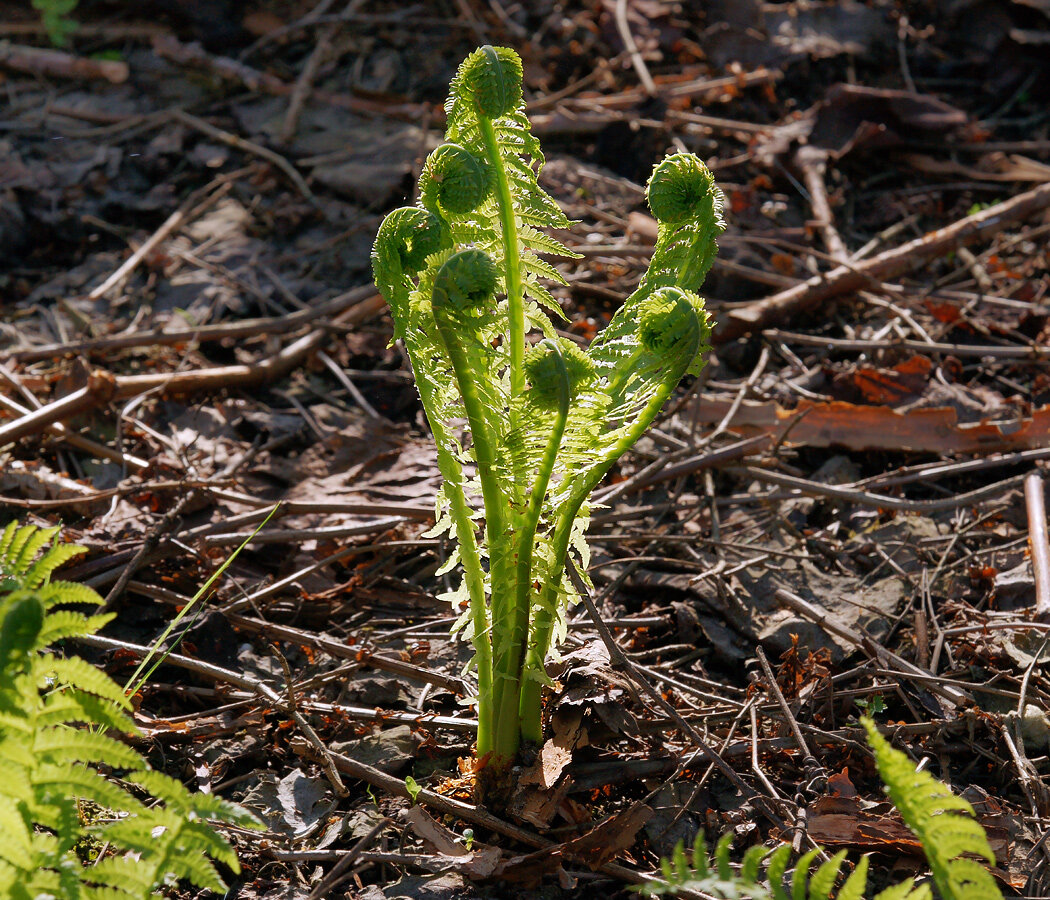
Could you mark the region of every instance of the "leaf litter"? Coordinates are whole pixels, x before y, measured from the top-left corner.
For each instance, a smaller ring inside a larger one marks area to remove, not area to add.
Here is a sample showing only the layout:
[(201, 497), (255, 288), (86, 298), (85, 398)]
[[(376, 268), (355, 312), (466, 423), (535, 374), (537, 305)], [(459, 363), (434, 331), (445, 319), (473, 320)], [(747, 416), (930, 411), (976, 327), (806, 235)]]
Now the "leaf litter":
[[(63, 574), (107, 592), (118, 619), (106, 634), (128, 644), (147, 644), (278, 502), (278, 513), (234, 563), (180, 644), (181, 662), (160, 667), (136, 701), (157, 765), (226, 797), (255, 804), (271, 824), (262, 842), (241, 841), (242, 898), (620, 896), (679, 841), (735, 830), (737, 847), (794, 838), (789, 824), (804, 820), (810, 838), (922, 874), (913, 843), (881, 795), (855, 719), (865, 709), (976, 807), (993, 843), (1004, 891), (1045, 893), (1047, 865), (1038, 823), (1048, 810), (1045, 646), (1028, 541), (1033, 519), (1020, 482), (1050, 459), (1050, 382), (1047, 378), (1047, 159), (1045, 11), (1036, 3), (939, 3), (627, 4), (629, 26), (656, 89), (641, 87), (610, 4), (463, 4), (472, 17), (454, 21), (437, 8), (314, 4), (157, 3), (157, 21), (87, 9), (66, 57), (17, 52), (2, 57), (11, 98), (0, 166), (0, 428), (78, 391), (95, 368), (115, 375), (116, 400), (79, 407), (0, 448), (2, 515), (62, 525), (93, 552)], [(532, 111), (549, 156), (545, 185), (578, 224), (561, 236), (586, 258), (562, 265), (567, 332), (586, 338), (605, 324), (639, 278), (652, 243), (639, 179), (666, 150), (683, 146), (708, 158), (731, 203), (732, 222), (707, 288), (717, 319), (760, 323), (719, 339), (703, 381), (680, 393), (655, 433), (616, 472), (592, 524), (594, 601), (630, 666), (613, 659), (585, 609), (573, 610), (561, 660), (551, 664), (548, 740), (524, 766), (506, 820), (471, 805), (469, 652), (448, 637), (446, 545), (426, 533), (440, 477), (410, 377), (369, 279), (368, 249), (382, 212), (405, 201), (420, 162), (440, 134), (445, 86), (458, 60), (480, 40), (521, 49)], [(813, 782), (757, 653), (760, 647), (827, 782)], [(35, 18), (18, 9), (1, 26), (15, 46), (44, 48)], [(79, 648), (118, 678), (136, 658)], [(955, 243), (924, 253), (942, 230), (975, 217)], [(1023, 211), (988, 225), (980, 215), (1014, 200)], [(820, 299), (779, 299), (816, 279)], [(118, 55), (127, 75), (98, 66), (97, 51)], [(777, 319), (746, 318), (771, 297)], [(414, 806), (403, 788), (406, 774), (422, 787)]]

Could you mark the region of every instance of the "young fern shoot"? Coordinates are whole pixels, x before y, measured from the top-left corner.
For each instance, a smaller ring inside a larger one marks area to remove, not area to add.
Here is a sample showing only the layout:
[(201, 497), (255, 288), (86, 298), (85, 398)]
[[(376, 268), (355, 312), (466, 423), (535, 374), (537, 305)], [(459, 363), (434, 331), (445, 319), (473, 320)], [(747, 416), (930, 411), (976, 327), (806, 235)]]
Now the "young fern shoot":
[(721, 195), (704, 163), (688, 153), (669, 156), (655, 168), (646, 193), (660, 229), (650, 269), (605, 330), (585, 351), (557, 335), (548, 315), (565, 318), (543, 280), (565, 282), (543, 255), (577, 256), (543, 230), (570, 226), (568, 218), (536, 182), (544, 158), (524, 111), (521, 61), (513, 50), (487, 46), (469, 54), (453, 80), (447, 105), (446, 141), (429, 156), (421, 174), (418, 206), (393, 210), (380, 227), (372, 253), (375, 282), (387, 300), (415, 374), (418, 390), (435, 438), (443, 481), (433, 534), (451, 533), (457, 549), (448, 566), (462, 564), (463, 580), (451, 601), (464, 612), (456, 626), (474, 642), (478, 689), (478, 758), (498, 771), (514, 759), (522, 743), (542, 740), (541, 701), (545, 659), (563, 632), (565, 608), (575, 592), (564, 571), (570, 550), (586, 563), (587, 498), (616, 461), (644, 434), (684, 375), (700, 371), (711, 322), (697, 293), (717, 251), (715, 240), (724, 228)]

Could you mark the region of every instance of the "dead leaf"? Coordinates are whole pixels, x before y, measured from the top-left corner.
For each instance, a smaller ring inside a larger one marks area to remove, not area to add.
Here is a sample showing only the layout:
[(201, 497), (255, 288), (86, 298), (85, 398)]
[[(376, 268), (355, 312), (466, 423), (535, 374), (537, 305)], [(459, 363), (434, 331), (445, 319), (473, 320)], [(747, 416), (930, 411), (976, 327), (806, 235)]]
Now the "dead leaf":
[(563, 855), (582, 862), (595, 870), (616, 857), (634, 844), (637, 833), (653, 815), (653, 809), (641, 803), (635, 803), (626, 810), (605, 820), (586, 834), (563, 845), (562, 851)]

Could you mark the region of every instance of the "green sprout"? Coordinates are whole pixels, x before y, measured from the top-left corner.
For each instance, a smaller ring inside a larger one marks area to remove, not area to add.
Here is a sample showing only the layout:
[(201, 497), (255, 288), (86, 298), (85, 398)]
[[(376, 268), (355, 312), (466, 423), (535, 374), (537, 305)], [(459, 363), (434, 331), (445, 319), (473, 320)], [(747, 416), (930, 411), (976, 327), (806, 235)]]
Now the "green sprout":
[(536, 181), (544, 158), (524, 110), (521, 61), (513, 50), (486, 46), (469, 55), (453, 80), (447, 106), (446, 142), (429, 155), (421, 173), (418, 205), (394, 210), (381, 224), (372, 253), (375, 282), (390, 306), (397, 337), (403, 342), (435, 440), (442, 479), (433, 537), (449, 532), (457, 547), (445, 567), (462, 566), (462, 583), (449, 599), (462, 614), (454, 629), (473, 641), (478, 695), (477, 753), (481, 769), (506, 770), (523, 744), (542, 742), (542, 696), (547, 658), (565, 631), (565, 610), (577, 594), (565, 571), (570, 552), (585, 571), (588, 498), (617, 460), (646, 432), (684, 375), (700, 372), (712, 325), (698, 291), (717, 252), (716, 239), (723, 229), (723, 198), (705, 164), (690, 154), (670, 155), (655, 167), (646, 192), (660, 229), (650, 268), (602, 334), (585, 351), (557, 333), (549, 316), (566, 319), (544, 282), (566, 282), (542, 255), (577, 256), (543, 229), (566, 229), (572, 224)]

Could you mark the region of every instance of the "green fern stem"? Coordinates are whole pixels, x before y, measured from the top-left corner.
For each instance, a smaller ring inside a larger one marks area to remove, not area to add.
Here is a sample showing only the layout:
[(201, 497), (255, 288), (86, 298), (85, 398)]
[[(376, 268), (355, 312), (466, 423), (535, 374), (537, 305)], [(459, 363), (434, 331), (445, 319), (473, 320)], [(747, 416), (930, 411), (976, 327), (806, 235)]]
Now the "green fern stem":
[(494, 762), (511, 759), (518, 750), (517, 729), (509, 730), (498, 715), (503, 694), (514, 671), (509, 625), (513, 618), (513, 609), (509, 608), (508, 545), (510, 538), (507, 501), (499, 484), (498, 471), (499, 460), (487, 418), (487, 412), (478, 392), (477, 381), (488, 376), (473, 365), (461, 339), (465, 335), (474, 340), (471, 328), (465, 328), (463, 322), (474, 311), (469, 307), (489, 300), (495, 286), (491, 260), (481, 250), (468, 249), (456, 253), (444, 263), (435, 280), (432, 305), (435, 322), (453, 369), (463, 402), (471, 435), (486, 514), (486, 529), (490, 551), (492, 629), (495, 638), (492, 649), (492, 682), (486, 695), (479, 680), (479, 697), (494, 697), (492, 720), (486, 724), (492, 739), (483, 743), (479, 724), (478, 755), (481, 759), (491, 752)]
[(605, 457), (579, 480), (568, 498), (560, 508), (552, 542), (552, 559), (557, 562), (548, 582), (543, 588), (531, 628), (532, 633), (526, 657), (519, 709), (521, 735), (525, 741), (542, 742), (542, 683), (534, 673), (542, 673), (546, 657), (550, 647), (557, 605), (557, 594), (560, 589), (574, 523), (583, 504), (617, 460), (639, 440), (657, 417), (686, 370), (684, 365), (668, 373), (632, 426), (607, 452)]
[[(445, 493), (459, 546), (459, 554), (468, 593), (477, 671), (478, 693), (480, 697), (491, 697), (493, 690), (493, 670), (492, 645), (486, 601), (484, 578), (475, 529), (462, 487), (462, 471), (458, 461), (445, 448), (450, 445), (443, 428), (430, 422), (438, 448), (438, 462), (446, 488)], [(493, 711), (488, 704), (479, 704), (477, 742), (479, 756), (492, 750), (494, 728)], [(426, 403), (422, 387), (420, 393)]]
[[(500, 698), (497, 719), (501, 727), (513, 732), (517, 741), (521, 738), (520, 715), (523, 668), (529, 645), (530, 600), (533, 592), (533, 558), (536, 535), (548, 486), (553, 473), (568, 419), (570, 399), (570, 378), (561, 349), (555, 341), (544, 340), (534, 352), (547, 353), (555, 368), (554, 421), (533, 485), (527, 510), (518, 527), (513, 615), (509, 640), (510, 652), (501, 671), (508, 674), (513, 673), (513, 691), (505, 686)], [(533, 386), (536, 392), (548, 392), (549, 386)]]
[[(504, 273), (508, 307), (508, 338), (510, 346), (510, 380), (512, 401), (523, 394), (525, 387), (523, 362), (525, 345), (524, 306), (524, 292), (521, 267), (521, 253), (518, 223), (504, 161), (500, 152), (498, 140), (492, 120), (479, 111), (478, 118), (479, 130), (483, 141), (485, 154), (495, 180), (495, 194), (500, 214), (504, 260)], [(518, 486), (522, 486), (521, 473), (516, 471), (515, 480)], [(518, 424), (514, 421), (515, 412), (512, 404), (511, 430)]]

